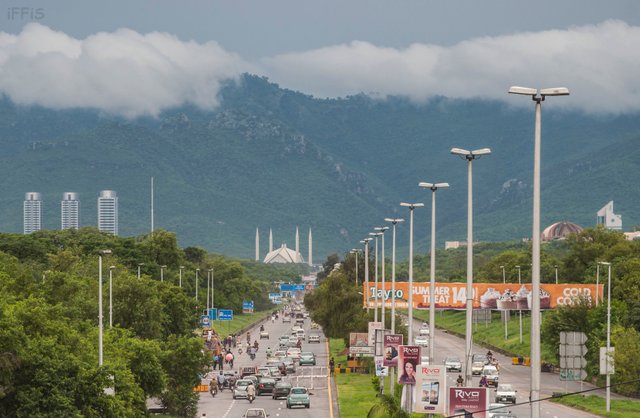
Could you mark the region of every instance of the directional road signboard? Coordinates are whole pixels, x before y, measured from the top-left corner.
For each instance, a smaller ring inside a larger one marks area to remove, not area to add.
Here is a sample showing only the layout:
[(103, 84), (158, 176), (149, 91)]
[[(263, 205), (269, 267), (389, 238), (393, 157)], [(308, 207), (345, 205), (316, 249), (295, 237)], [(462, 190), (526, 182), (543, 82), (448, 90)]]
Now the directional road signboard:
[(208, 316), (204, 315), (203, 314), (200, 318), (200, 324), (202, 328), (208, 328), (210, 325), (210, 320)]
[(209, 319), (211, 322), (217, 320), (217, 308), (212, 308), (208, 310), (208, 315)]
[(252, 301), (243, 301), (243, 313), (253, 313), (254, 311), (254, 302)]
[(233, 319), (233, 310), (229, 309), (219, 309), (218, 312), (218, 320), (223, 321), (229, 321)]

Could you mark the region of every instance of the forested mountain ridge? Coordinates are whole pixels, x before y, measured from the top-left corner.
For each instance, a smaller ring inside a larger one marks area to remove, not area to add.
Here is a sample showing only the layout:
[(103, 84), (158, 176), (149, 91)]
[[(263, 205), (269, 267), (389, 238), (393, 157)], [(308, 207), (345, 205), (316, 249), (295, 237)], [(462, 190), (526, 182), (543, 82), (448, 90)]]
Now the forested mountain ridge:
[[(260, 228), (262, 256), (266, 253), (269, 226), (274, 230), (274, 246), (284, 242), (293, 247), (296, 224), (301, 228), (301, 252), (306, 256), (306, 231), (313, 228), (315, 260), (322, 260), (326, 254), (351, 248), (387, 216), (408, 216), (397, 204), (401, 201), (424, 201), (428, 208), (416, 213), (417, 251), (426, 250), (430, 195), (416, 186), (419, 181), (448, 181), (452, 186), (438, 197), (438, 241), (466, 239), (466, 164), (449, 154), (450, 147), (474, 148), (491, 147), (492, 154), (474, 163), (474, 238), (481, 240), (509, 240), (530, 236), (532, 167), (533, 163), (533, 108), (516, 109), (499, 102), (437, 98), (420, 105), (398, 97), (378, 99), (360, 95), (337, 99), (319, 99), (282, 88), (261, 77), (246, 75), (237, 83), (230, 82), (220, 93), (220, 107), (210, 112), (188, 106), (164, 112), (159, 118), (122, 119), (86, 110), (55, 110), (19, 107), (4, 99), (0, 104), (0, 170), (3, 192), (0, 196), (0, 231), (20, 232), (22, 228), (22, 201), (26, 191), (40, 191), (44, 201), (43, 227), (59, 229), (59, 203), (62, 191), (77, 191), (81, 198), (81, 225), (96, 225), (96, 200), (99, 189), (117, 190), (120, 200), (120, 234), (137, 235), (150, 231), (150, 176), (155, 178), (155, 226), (176, 232), (181, 245), (201, 245), (213, 251), (252, 259), (256, 226)], [(595, 116), (561, 110), (543, 105), (542, 225), (567, 219), (589, 227), (595, 223), (595, 212), (612, 199), (617, 213), (621, 213), (626, 230), (639, 223), (640, 211), (636, 202), (638, 185), (627, 180), (640, 175), (639, 158), (640, 119), (637, 115)], [(408, 227), (398, 228), (399, 247), (406, 246)]]

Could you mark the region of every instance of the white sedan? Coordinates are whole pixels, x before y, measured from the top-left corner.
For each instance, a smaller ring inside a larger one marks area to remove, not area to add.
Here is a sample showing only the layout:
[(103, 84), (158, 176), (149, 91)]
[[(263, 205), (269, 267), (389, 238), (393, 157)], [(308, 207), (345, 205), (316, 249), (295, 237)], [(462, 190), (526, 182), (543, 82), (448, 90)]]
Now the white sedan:
[(428, 336), (423, 335), (419, 335), (414, 338), (414, 344), (419, 346), (426, 347), (429, 345), (429, 340)]

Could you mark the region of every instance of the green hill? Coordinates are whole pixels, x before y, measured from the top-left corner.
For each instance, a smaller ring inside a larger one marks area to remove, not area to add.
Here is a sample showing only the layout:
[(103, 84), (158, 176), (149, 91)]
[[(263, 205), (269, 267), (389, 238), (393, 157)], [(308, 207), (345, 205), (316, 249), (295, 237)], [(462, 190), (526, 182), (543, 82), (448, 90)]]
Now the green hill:
[[(239, 84), (229, 83), (221, 93), (221, 106), (212, 113), (189, 107), (167, 111), (158, 119), (125, 120), (86, 110), (57, 110), (17, 107), (7, 100), (0, 102), (0, 186), (0, 231), (18, 232), (22, 231), (22, 201), (26, 191), (40, 191), (44, 198), (44, 228), (60, 228), (59, 200), (63, 191), (76, 191), (81, 198), (81, 225), (96, 225), (96, 197), (103, 188), (119, 192), (121, 235), (140, 235), (150, 229), (150, 176), (155, 178), (155, 226), (176, 232), (181, 245), (201, 245), (212, 251), (253, 259), (255, 228), (260, 227), (262, 256), (266, 253), (269, 227), (273, 228), (275, 247), (284, 242), (293, 248), (296, 225), (300, 226), (301, 253), (307, 257), (307, 228), (314, 229), (314, 261), (321, 262), (328, 253), (350, 249), (387, 216), (408, 216), (397, 204), (401, 201), (430, 201), (430, 195), (416, 186), (419, 181), (448, 181), (452, 187), (438, 195), (438, 241), (466, 239), (466, 163), (450, 155), (450, 147), (492, 148), (493, 154), (474, 163), (474, 238), (481, 240), (509, 240), (530, 236), (533, 135), (533, 108), (513, 109), (499, 102), (437, 98), (421, 105), (400, 98), (374, 99), (361, 95), (338, 99), (318, 99), (282, 88), (259, 77), (245, 76)], [(542, 225), (567, 219), (589, 227), (595, 223), (595, 212), (610, 200), (615, 200), (615, 211), (622, 214), (625, 230), (640, 223), (640, 210), (636, 202), (638, 184), (628, 181), (640, 175), (636, 144), (640, 136), (640, 119), (635, 115), (597, 117), (543, 106)], [(430, 209), (416, 212), (416, 251), (426, 250)], [(398, 229), (398, 245), (405, 251), (408, 227)]]

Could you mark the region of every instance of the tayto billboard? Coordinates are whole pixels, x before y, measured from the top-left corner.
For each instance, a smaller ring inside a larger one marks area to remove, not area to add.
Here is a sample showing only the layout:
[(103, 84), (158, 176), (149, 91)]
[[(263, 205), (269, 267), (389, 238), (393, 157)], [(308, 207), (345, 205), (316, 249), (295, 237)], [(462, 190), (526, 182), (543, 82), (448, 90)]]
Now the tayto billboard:
[(449, 389), (449, 405), (448, 416), (454, 416), (461, 417), (486, 418), (486, 410), (488, 406), (487, 388), (481, 387), (453, 387)]
[(433, 413), (444, 414), (446, 401), (445, 397), (446, 393), (446, 371), (444, 366), (426, 365), (422, 365), (418, 367), (417, 376), (417, 386), (418, 388), (416, 401), (414, 405), (414, 412), (425, 413)]
[[(512, 310), (531, 310), (533, 296), (531, 290), (531, 284), (473, 283), (473, 307), (477, 309)], [(541, 309), (552, 309), (573, 304), (578, 298), (585, 298), (594, 305), (596, 296), (602, 300), (603, 285), (587, 284), (541, 284), (538, 297)], [(436, 283), (434, 296), (435, 308), (440, 309), (466, 309), (466, 283)], [(430, 286), (428, 282), (413, 282), (413, 307), (419, 309), (428, 309), (430, 301), (429, 292)], [(396, 282), (396, 308), (408, 308), (408, 282)], [(386, 282), (383, 290), (382, 283), (378, 283), (378, 305), (382, 305), (383, 298), (386, 307), (391, 307), (392, 301), (391, 283)], [(364, 306), (375, 307), (376, 291), (375, 283), (369, 283), (368, 287), (364, 284)]]
[(416, 385), (416, 375), (418, 366), (421, 364), (420, 357), (420, 353), (421, 351), (419, 346), (400, 345), (399, 348), (398, 373), (398, 383), (406, 385)]
[(391, 367), (397, 367), (398, 359), (398, 353), (399, 355), (398, 347), (403, 344), (403, 334), (391, 334), (384, 336), (384, 358), (383, 360), (384, 366)]

